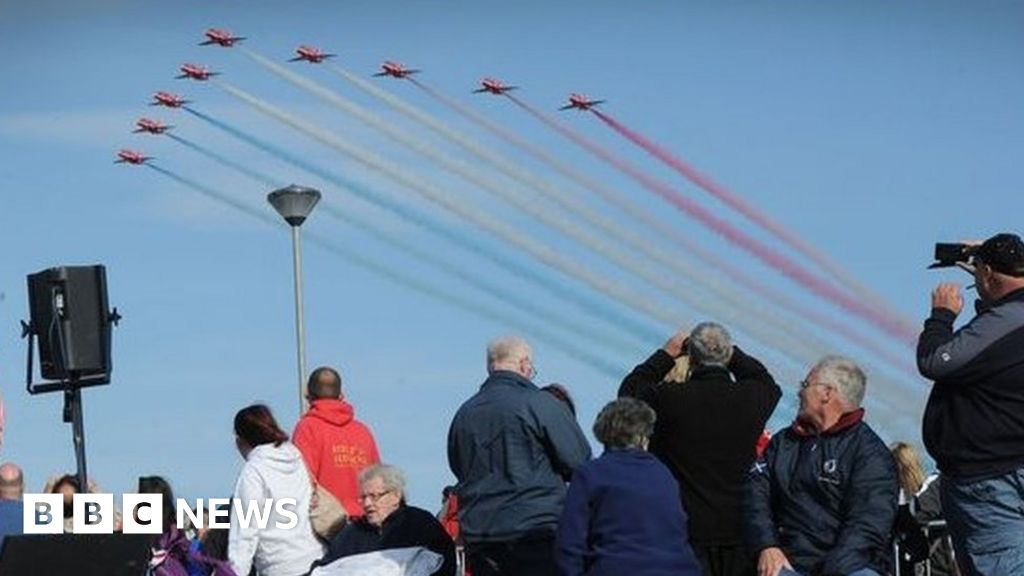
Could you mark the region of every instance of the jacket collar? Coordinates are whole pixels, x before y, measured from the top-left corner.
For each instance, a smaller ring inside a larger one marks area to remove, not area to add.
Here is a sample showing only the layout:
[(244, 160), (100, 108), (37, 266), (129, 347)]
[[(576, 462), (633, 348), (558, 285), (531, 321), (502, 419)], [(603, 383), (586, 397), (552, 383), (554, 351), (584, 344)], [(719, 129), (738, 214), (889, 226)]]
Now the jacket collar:
[(1018, 300), (1024, 300), (1024, 288), (1020, 288), (1009, 293), (997, 300), (992, 302), (986, 302), (981, 299), (976, 299), (974, 303), (976, 314), (980, 314), (1007, 302)]
[(511, 385), (534, 389), (537, 389), (536, 385), (516, 372), (505, 370), (496, 370), (491, 372), (485, 382), (481, 385), (481, 389), (496, 385)]
[(865, 413), (864, 408), (862, 408), (843, 414), (837, 422), (829, 428), (819, 433), (809, 426), (798, 419), (793, 422), (791, 429), (796, 435), (803, 437), (809, 437), (819, 435), (825, 436), (838, 434), (853, 427), (862, 421)]

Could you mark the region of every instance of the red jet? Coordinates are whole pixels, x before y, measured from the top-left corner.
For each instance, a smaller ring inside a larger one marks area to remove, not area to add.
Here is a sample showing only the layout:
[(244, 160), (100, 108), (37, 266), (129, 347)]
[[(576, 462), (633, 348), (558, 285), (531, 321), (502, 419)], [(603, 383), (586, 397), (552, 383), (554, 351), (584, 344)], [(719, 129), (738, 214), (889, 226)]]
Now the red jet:
[(479, 93), (488, 92), (494, 94), (499, 95), (511, 90), (517, 89), (517, 86), (509, 86), (505, 85), (499, 80), (492, 78), (484, 78), (481, 82), (482, 87), (473, 91), (473, 93)]
[(211, 45), (216, 44), (223, 47), (231, 47), (236, 43), (240, 42), (246, 38), (234, 36), (227, 30), (215, 28), (210, 28), (205, 32), (206, 40), (198, 45)]
[(144, 132), (152, 134), (162, 134), (174, 127), (170, 126), (161, 123), (161, 122), (147, 118), (140, 118), (136, 123), (137, 128), (132, 133), (136, 133)]
[(153, 97), (155, 99), (149, 104), (152, 106), (160, 105), (172, 108), (179, 108), (186, 104), (190, 103), (191, 101), (183, 99), (178, 95), (163, 91), (160, 91), (155, 93)]
[(392, 61), (385, 61), (381, 67), (382, 71), (373, 75), (376, 76), (391, 76), (397, 78), (403, 78), (420, 71), (417, 69), (407, 69), (402, 64)]
[(212, 76), (220, 74), (216, 72), (212, 72), (206, 67), (194, 64), (186, 63), (180, 67), (181, 74), (175, 77), (179, 79), (188, 78), (200, 81), (206, 81)]
[(118, 158), (114, 163), (124, 163), (136, 165), (144, 164), (153, 158), (146, 156), (142, 153), (137, 151), (126, 149), (122, 149), (117, 154)]
[(291, 62), (299, 61), (303, 60), (312, 63), (320, 63), (329, 58), (335, 57), (337, 55), (322, 52), (319, 48), (307, 45), (300, 45), (296, 50), (297, 56), (288, 60)]
[(606, 101), (603, 100), (592, 100), (582, 94), (572, 93), (569, 98), (569, 103), (566, 105), (559, 108), (559, 110), (577, 109), (581, 111), (585, 111)]

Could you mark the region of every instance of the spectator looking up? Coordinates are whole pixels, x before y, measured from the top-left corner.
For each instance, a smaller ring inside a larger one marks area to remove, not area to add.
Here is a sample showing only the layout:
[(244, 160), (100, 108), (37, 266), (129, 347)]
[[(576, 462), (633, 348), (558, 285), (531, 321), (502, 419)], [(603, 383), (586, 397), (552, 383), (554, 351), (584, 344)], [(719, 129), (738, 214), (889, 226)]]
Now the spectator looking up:
[(517, 337), (506, 337), (494, 341), (487, 348), (487, 377), (476, 394), (462, 405), (453, 419), (448, 435), (448, 458), (450, 467), (457, 479), (456, 492), (461, 507), (460, 526), (470, 570), (474, 576), (511, 575), (554, 576), (554, 537), (566, 490), (565, 484), (576, 468), (590, 458), (590, 448), (574, 417), (556, 398), (538, 389), (531, 380), (535, 375), (532, 351), (526, 341)]
[(293, 441), (301, 453), (314, 479), (339, 500), (349, 516), (360, 516), (363, 512), (358, 496), (358, 475), (363, 469), (380, 461), (377, 447), (370, 429), (355, 418), (353, 406), (345, 400), (341, 378), (337, 371), (329, 367), (319, 367), (311, 373), (307, 383), (307, 397), (311, 408), (301, 417), (294, 430)]
[(756, 462), (749, 475), (744, 505), (748, 545), (758, 556), (758, 576), (776, 576), (796, 573), (810, 575), (875, 575), (884, 573), (889, 562), (891, 534), (897, 510), (899, 483), (894, 461), (888, 449), (864, 420), (864, 410), (861, 406), (865, 392), (866, 376), (860, 367), (850, 359), (827, 355), (815, 365), (801, 383), (799, 412), (795, 422), (773, 436), (763, 457)]
[(971, 270), (979, 299), (975, 303), (976, 315), (957, 331), (953, 326), (963, 307), (963, 297), (957, 283), (940, 283), (931, 295), (932, 310), (918, 341), (917, 358), (920, 375), (934, 381), (923, 418), (923, 442), (942, 473), (941, 494), (944, 511), (963, 574), (1024, 574), (1024, 389), (1024, 243), (1018, 235), (1004, 233), (993, 236), (980, 245), (964, 268)]
[[(658, 416), (649, 450), (666, 464), (678, 482), (678, 492), (689, 517), (689, 538), (705, 576), (745, 576), (753, 571), (753, 562), (742, 540), (741, 502), (746, 473), (754, 459), (756, 444), (782, 393), (767, 370), (760, 362), (734, 345), (727, 330), (717, 323), (704, 322), (695, 326), (691, 334), (679, 331), (624, 379), (618, 391), (619, 397), (635, 397), (647, 402)], [(677, 358), (689, 358), (688, 375), (679, 374)]]
[(561, 576), (697, 576), (700, 572), (697, 561), (687, 541), (687, 516), (678, 497), (678, 485), (665, 465), (646, 451), (656, 418), (653, 410), (644, 402), (630, 398), (621, 398), (606, 405), (598, 415), (593, 428), (594, 434), (605, 447), (603, 455), (578, 467), (572, 478), (558, 527), (556, 546), (556, 559)]
[(236, 446), (245, 461), (235, 486), (234, 496), (242, 507), (259, 506), (262, 510), (267, 499), (276, 500), (287, 498), (295, 499), (298, 524), (290, 529), (277, 526), (289, 524), (292, 519), (280, 514), (272, 507), (265, 529), (253, 521), (242, 527), (236, 509), (231, 510), (230, 526), (228, 538), (228, 557), (232, 567), (238, 575), (248, 575), (253, 566), (260, 576), (294, 576), (306, 573), (313, 562), (322, 556), (323, 548), (314, 534), (309, 518), (312, 485), (301, 455), (288, 440), (288, 436), (278, 425), (269, 409), (265, 405), (255, 404), (240, 410), (234, 420)]

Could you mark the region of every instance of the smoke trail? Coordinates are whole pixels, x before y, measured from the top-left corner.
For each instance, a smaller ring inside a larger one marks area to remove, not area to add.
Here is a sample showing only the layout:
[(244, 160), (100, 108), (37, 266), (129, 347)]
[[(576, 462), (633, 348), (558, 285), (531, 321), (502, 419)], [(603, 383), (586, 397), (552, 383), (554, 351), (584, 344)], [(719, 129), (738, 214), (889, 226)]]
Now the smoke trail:
[(369, 202), (454, 243), (469, 251), (506, 268), (516, 276), (530, 280), (537, 285), (587, 311), (595, 317), (614, 324), (620, 329), (627, 330), (648, 344), (658, 341), (663, 337), (663, 333), (599, 302), (588, 295), (552, 280), (535, 270), (522, 265), (500, 253), (489, 249), (485, 245), (453, 228), (442, 225), (400, 203), (392, 201), (384, 196), (332, 172), (317, 167), (286, 151), (255, 137), (229, 124), (185, 106), (185, 110), (217, 128), (273, 156), (334, 184)]
[[(383, 266), (375, 261), (343, 247), (320, 235), (307, 231), (304, 235), (310, 242), (371, 272), (407, 288), (417, 291), (456, 308), (468, 311), (500, 324), (519, 327), (539, 340), (544, 341), (580, 361), (610, 377), (622, 378), (622, 368), (614, 365), (604, 359), (563, 340), (558, 336), (518, 316), (509, 315), (485, 305), (456, 297), (450, 292), (436, 288)], [(275, 227), (286, 226), (283, 222), (232, 197), (148, 162), (148, 167), (210, 198), (216, 200)]]
[(705, 274), (714, 285), (715, 292), (725, 289), (720, 281), (710, 280), (711, 276), (719, 272), (769, 301), (816, 324), (832, 334), (838, 335), (874, 354), (901, 372), (916, 374), (905, 358), (898, 356), (868, 337), (848, 326), (799, 303), (781, 291), (760, 282), (748, 274), (712, 253), (700, 244), (684, 234), (682, 230), (648, 213), (638, 204), (616, 190), (593, 179), (563, 163), (541, 148), (462, 104), (411, 76), (406, 76), (407, 80), (437, 101), (486, 130), (519, 148), (580, 186), (593, 192), (605, 201), (631, 216), (643, 225), (643, 229), (655, 232), (654, 236), (672, 240), (684, 249), (674, 254), (676, 260), (694, 256), (705, 265)]
[(680, 210), (704, 224), (735, 245), (742, 248), (771, 266), (795, 282), (819, 296), (868, 321), (882, 331), (907, 345), (913, 341), (916, 335), (908, 330), (899, 322), (859, 300), (853, 298), (817, 277), (776, 251), (748, 236), (728, 222), (716, 216), (695, 202), (679, 194), (670, 186), (647, 175), (600, 147), (579, 135), (512, 95), (505, 92), (507, 98), (534, 117), (630, 176)]
[(666, 315), (663, 309), (647, 298), (594, 273), (576, 261), (561, 255), (558, 251), (523, 234), (509, 224), (485, 213), (478, 212), (440, 188), (425, 182), (418, 176), (407, 171), (402, 167), (320, 128), (299, 119), (237, 88), (222, 82), (217, 84), (228, 92), (266, 114), (376, 171), (380, 172), (408, 188), (416, 191), (430, 201), (471, 222), (476, 226), (499, 237), (554, 269), (579, 281), (630, 307), (647, 315), (654, 320), (670, 324), (679, 324), (676, 320)]
[(218, 162), (270, 187), (281, 187), (283, 184), (268, 176), (229, 159), (201, 145), (195, 143), (183, 137), (168, 133), (164, 134), (174, 140), (199, 153), (205, 155)]
[[(370, 223), (362, 221), (326, 202), (321, 202), (321, 208), (333, 217), (347, 224), (355, 227), (398, 250), (408, 254), (418, 261), (425, 262), (462, 281), (537, 318), (547, 321), (558, 320), (555, 324), (575, 333), (578, 336), (617, 352), (631, 351), (638, 352), (638, 348), (635, 344), (603, 332), (597, 333), (593, 328), (552, 310), (545, 309), (531, 300), (509, 290), (503, 285), (472, 274), (433, 253), (397, 239)], [(272, 187), (280, 187), (284, 184), (267, 175), (251, 169), (198, 145), (194, 145), (189, 147), (253, 179)], [(180, 141), (184, 139), (174, 138)]]
[(686, 162), (619, 121), (595, 108), (590, 108), (591, 112), (611, 128), (675, 170), (694, 184), (725, 203), (781, 240), (792, 248), (810, 259), (835, 278), (843, 289), (851, 290), (856, 294), (872, 299), (872, 303), (884, 308), (888, 308), (882, 299), (821, 252), (784, 227), (762, 211), (758, 210), (744, 199)]
[[(765, 308), (752, 308), (746, 305), (745, 299), (722, 287), (711, 289), (713, 293), (730, 301), (732, 307), (723, 307), (711, 299), (701, 298), (687, 287), (681, 287), (670, 277), (652, 270), (642, 262), (605, 240), (605, 236), (561, 218), (463, 162), (442, 153), (434, 146), (408, 134), (367, 110), (314, 81), (250, 50), (242, 50), (248, 57), (277, 75), (382, 132), (394, 140), (430, 158), (447, 169), (491, 192), (527, 213), (542, 223), (577, 241), (602, 257), (628, 271), (670, 296), (708, 314), (740, 324), (746, 318), (745, 331), (769, 345), (778, 345), (780, 339), (790, 338), (790, 342), (782, 342), (785, 350), (795, 349), (801, 344), (788, 324), (781, 318), (772, 318)], [(646, 239), (626, 233), (624, 228), (604, 218), (584, 204), (571, 199), (553, 186), (518, 168), (503, 158), (387, 92), (335, 66), (334, 70), (358, 87), (494, 166), (511, 177), (541, 192), (571, 213), (586, 217), (612, 237), (616, 237), (645, 252), (663, 265), (674, 268), (695, 281), (706, 284), (704, 273), (684, 266), (675, 258), (658, 251), (649, 250)], [(737, 308), (746, 308), (749, 312), (744, 317)]]

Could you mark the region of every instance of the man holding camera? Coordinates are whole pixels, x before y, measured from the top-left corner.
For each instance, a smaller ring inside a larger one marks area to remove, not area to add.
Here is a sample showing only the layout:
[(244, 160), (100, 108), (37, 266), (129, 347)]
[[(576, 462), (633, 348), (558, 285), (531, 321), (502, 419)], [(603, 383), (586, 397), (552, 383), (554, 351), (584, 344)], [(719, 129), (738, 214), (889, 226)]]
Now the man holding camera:
[[(690, 332), (680, 331), (628, 375), (620, 385), (618, 396), (640, 398), (655, 410), (657, 418), (649, 450), (665, 463), (679, 482), (681, 499), (688, 514), (690, 543), (699, 560), (703, 576), (746, 576), (753, 572), (754, 562), (743, 545), (741, 529), (741, 502), (746, 471), (754, 460), (757, 441), (781, 396), (781, 390), (762, 363), (734, 345), (727, 330), (716, 322), (702, 322)], [(684, 382), (676, 382), (668, 377), (681, 357), (689, 359), (689, 375)]]
[(924, 417), (923, 430), (925, 445), (944, 475), (941, 487), (942, 502), (958, 558), (964, 574), (1024, 574), (1024, 242), (1015, 234), (998, 234), (978, 246), (965, 247), (963, 259), (955, 264), (973, 274), (979, 299), (975, 304), (977, 315), (956, 332), (953, 324), (963, 308), (963, 297), (957, 283), (941, 283), (932, 293), (932, 311), (918, 342), (917, 357), (920, 374), (934, 381)]

